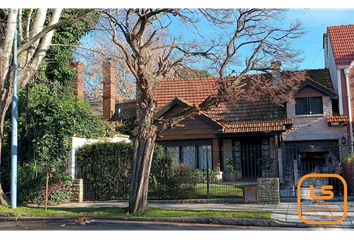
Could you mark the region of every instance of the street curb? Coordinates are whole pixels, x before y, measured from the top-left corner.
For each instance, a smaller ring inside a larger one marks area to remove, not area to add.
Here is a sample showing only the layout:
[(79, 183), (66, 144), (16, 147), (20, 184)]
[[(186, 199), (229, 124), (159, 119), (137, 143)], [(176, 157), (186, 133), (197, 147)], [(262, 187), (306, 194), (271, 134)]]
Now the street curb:
[[(309, 225), (302, 223), (283, 222), (278, 220), (270, 219), (257, 219), (235, 218), (216, 218), (198, 217), (194, 218), (174, 217), (143, 217), (145, 218), (138, 217), (128, 218), (124, 217), (100, 218), (93, 218), (96, 220), (118, 220), (129, 221), (152, 222), (168, 222), (189, 223), (210, 224), (229, 225), (250, 226), (273, 227), (284, 227), (305, 228), (309, 227)], [(0, 221), (74, 221), (80, 218), (70, 218), (46, 217), (0, 217)]]

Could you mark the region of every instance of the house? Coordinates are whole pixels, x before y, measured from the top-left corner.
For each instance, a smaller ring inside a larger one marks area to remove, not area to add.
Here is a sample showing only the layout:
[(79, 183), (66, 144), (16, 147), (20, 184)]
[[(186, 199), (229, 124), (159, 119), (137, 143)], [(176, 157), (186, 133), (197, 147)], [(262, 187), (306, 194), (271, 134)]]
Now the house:
[(337, 92), (339, 96), (338, 100), (339, 112), (340, 115), (348, 115), (350, 123), (347, 130), (350, 141), (348, 142), (353, 143), (353, 112), (354, 108), (353, 104), (354, 98), (354, 31), (354, 24), (349, 25), (333, 26), (327, 27), (327, 32), (323, 34), (323, 43), (325, 62), (325, 67), (329, 69), (333, 85), (333, 90)]
[[(228, 159), (233, 158), (240, 164), (241, 170), (238, 178), (242, 180), (270, 176), (279, 177), (282, 184), (296, 185), (300, 176), (307, 172), (320, 171), (320, 167), (325, 163), (329, 164), (340, 159), (339, 147), (346, 136), (348, 117), (338, 113), (338, 94), (334, 91), (328, 69), (298, 71), (305, 75), (295, 95), (294, 102), (287, 102), (284, 107), (274, 104), (266, 99), (258, 101), (223, 102), (203, 112), (197, 117), (185, 119), (179, 123), (185, 127), (178, 127), (164, 131), (156, 141), (173, 154), (176, 161), (185, 163), (194, 168), (217, 168), (226, 173)], [(195, 104), (199, 104), (210, 95), (215, 93), (219, 78), (212, 78), (162, 80), (155, 93), (158, 110), (156, 117), (170, 117), (187, 107)], [(274, 164), (269, 164), (266, 168), (260, 164), (260, 159), (273, 159)], [(312, 155), (306, 152), (310, 146), (315, 146), (316, 161)], [(251, 77), (271, 78), (270, 74), (256, 74)], [(295, 169), (301, 169), (305, 170), (297, 175)], [(333, 149), (328, 150), (328, 146), (337, 146)], [(310, 167), (304, 167), (310, 163), (315, 165)], [(278, 72), (284, 76), (286, 72)], [(229, 176), (225, 175), (226, 181)]]
[[(343, 97), (343, 92), (338, 92), (338, 81), (333, 80), (330, 68), (296, 71), (304, 76), (292, 102), (288, 101), (282, 106), (276, 104), (266, 98), (262, 98), (258, 101), (242, 101), (234, 102), (226, 101), (210, 107), (197, 116), (183, 120), (179, 124), (184, 126), (166, 130), (159, 135), (156, 142), (161, 145), (165, 146), (167, 152), (172, 155), (176, 163), (183, 163), (195, 169), (216, 169), (224, 173), (223, 181), (253, 182), (260, 177), (279, 177), (283, 189), (282, 196), (289, 196), (293, 194), (284, 190), (294, 189), (300, 177), (307, 173), (316, 172), (334, 172), (343, 154), (341, 150), (347, 138), (349, 114), (340, 104), (344, 104)], [(155, 93), (157, 108), (156, 118), (169, 117), (194, 104), (199, 104), (209, 96), (216, 93), (220, 78), (214, 77), (207, 78), (173, 79), (165, 79), (161, 81)], [(102, 118), (106, 120), (116, 120), (129, 115), (135, 111), (135, 101), (123, 103), (116, 102), (114, 91), (115, 87), (114, 73), (115, 69), (113, 64), (107, 62), (104, 69), (103, 109)], [(227, 164), (232, 160), (238, 167), (237, 173), (234, 177), (228, 170)], [(245, 77), (261, 78), (271, 81), (272, 74), (253, 74)], [(290, 73), (279, 69), (277, 74), (285, 80)], [(229, 81), (234, 81), (230, 76)]]

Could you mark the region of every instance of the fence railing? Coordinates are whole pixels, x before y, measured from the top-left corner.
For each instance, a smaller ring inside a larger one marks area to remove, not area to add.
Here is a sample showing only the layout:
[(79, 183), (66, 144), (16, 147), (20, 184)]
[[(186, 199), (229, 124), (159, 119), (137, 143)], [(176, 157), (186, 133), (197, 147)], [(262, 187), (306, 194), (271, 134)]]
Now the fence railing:
[[(156, 163), (152, 165), (150, 177), (148, 199), (185, 199), (208, 198), (243, 198), (243, 188), (247, 185), (255, 185), (258, 178), (276, 177), (280, 179), (281, 186), (280, 193), (282, 197), (296, 197), (296, 185), (301, 176), (311, 172), (324, 173), (337, 173), (346, 177), (350, 183), (349, 187), (354, 188), (354, 167), (344, 173), (342, 160), (348, 153), (348, 147), (333, 145), (323, 145), (317, 152), (317, 156), (312, 155), (306, 146), (295, 146), (289, 145), (276, 148), (262, 145), (236, 146), (229, 148), (222, 148), (215, 151), (208, 147), (165, 148), (165, 156)], [(84, 178), (84, 200), (128, 200), (130, 195), (131, 177), (131, 160), (125, 161), (109, 157), (109, 161), (104, 164), (80, 166), (76, 168), (76, 178)]]

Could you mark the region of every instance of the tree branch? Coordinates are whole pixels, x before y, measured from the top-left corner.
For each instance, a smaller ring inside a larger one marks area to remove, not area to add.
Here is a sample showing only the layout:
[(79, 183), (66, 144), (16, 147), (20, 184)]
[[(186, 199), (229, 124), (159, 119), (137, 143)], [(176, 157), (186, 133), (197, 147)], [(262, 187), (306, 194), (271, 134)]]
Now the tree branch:
[(87, 9), (80, 11), (78, 14), (67, 19), (59, 22), (48, 27), (40, 32), (34, 36), (31, 36), (31, 37), (28, 41), (21, 45), (18, 49), (18, 54), (20, 54), (34, 43), (51, 31), (55, 29), (59, 28), (69, 23), (75, 22), (79, 20), (83, 17), (90, 12), (95, 11), (95, 9)]

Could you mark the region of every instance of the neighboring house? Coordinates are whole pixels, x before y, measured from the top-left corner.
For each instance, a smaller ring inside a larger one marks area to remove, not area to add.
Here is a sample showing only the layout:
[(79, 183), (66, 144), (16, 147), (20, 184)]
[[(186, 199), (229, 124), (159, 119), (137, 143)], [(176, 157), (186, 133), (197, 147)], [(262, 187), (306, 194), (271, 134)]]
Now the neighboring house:
[(349, 120), (351, 124), (348, 124), (348, 129), (349, 142), (353, 143), (353, 112), (354, 108), (353, 104), (354, 98), (354, 31), (354, 25), (350, 25), (332, 26), (327, 28), (327, 32), (323, 36), (323, 44), (325, 60), (325, 67), (329, 69), (333, 85), (333, 89), (339, 94), (339, 114), (349, 116)]

